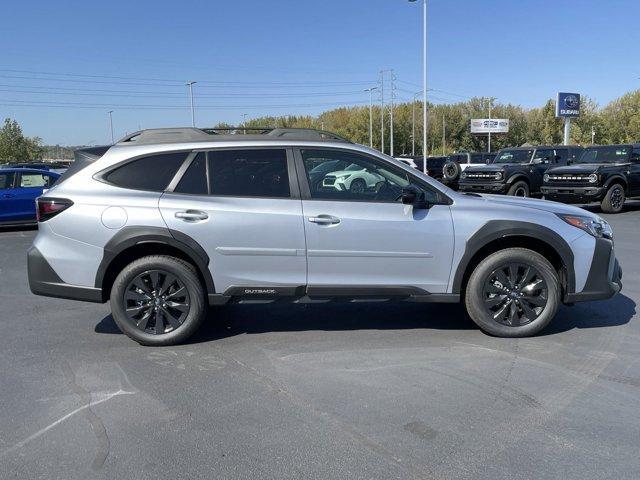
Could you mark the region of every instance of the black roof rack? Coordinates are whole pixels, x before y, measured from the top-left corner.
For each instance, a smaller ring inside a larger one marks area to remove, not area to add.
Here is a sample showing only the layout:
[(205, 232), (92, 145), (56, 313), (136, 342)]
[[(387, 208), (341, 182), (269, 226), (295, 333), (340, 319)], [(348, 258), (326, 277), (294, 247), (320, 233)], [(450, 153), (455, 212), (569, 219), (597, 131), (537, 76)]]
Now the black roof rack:
[(178, 128), (163, 128), (143, 130), (127, 135), (116, 143), (121, 144), (139, 144), (172, 143), (235, 140), (241, 139), (251, 140), (280, 139), (284, 138), (300, 140), (328, 140), (352, 143), (350, 141), (334, 133), (321, 130), (305, 128), (238, 127), (205, 128), (184, 127)]

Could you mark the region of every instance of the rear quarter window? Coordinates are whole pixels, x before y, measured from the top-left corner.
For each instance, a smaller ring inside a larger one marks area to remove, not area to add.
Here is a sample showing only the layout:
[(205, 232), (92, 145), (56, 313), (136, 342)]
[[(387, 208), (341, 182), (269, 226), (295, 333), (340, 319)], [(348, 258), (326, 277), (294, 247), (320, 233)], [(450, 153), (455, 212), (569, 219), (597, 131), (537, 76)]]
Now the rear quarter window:
[(152, 155), (140, 158), (126, 163), (112, 170), (103, 176), (104, 181), (119, 187), (138, 190), (155, 191), (161, 191), (165, 190), (177, 172), (178, 169), (186, 159), (190, 152), (179, 152), (175, 153), (169, 153)]

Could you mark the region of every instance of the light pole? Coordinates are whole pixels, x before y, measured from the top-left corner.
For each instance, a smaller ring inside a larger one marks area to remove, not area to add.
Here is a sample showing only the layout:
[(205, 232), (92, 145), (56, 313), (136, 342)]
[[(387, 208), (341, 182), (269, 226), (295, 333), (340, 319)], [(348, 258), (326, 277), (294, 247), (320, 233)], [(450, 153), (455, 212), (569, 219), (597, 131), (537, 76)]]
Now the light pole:
[(376, 87), (371, 87), (369, 88), (364, 90), (364, 91), (369, 93), (369, 131), (370, 143), (370, 147), (373, 148), (373, 143), (372, 139), (373, 131), (372, 105), (372, 92), (378, 88)]
[[(428, 127), (427, 104), (427, 0), (423, 0), (423, 173), (427, 173), (427, 133)], [(414, 3), (418, 0), (408, 0), (412, 3)]]
[(108, 112), (109, 116), (110, 124), (111, 144), (114, 144), (114, 133), (112, 116), (113, 110), (112, 110)]
[(383, 71), (380, 71), (380, 77), (381, 109), (380, 113), (381, 127), (381, 138), (380, 151), (384, 154), (384, 76)]
[(594, 145), (595, 135), (595, 128), (596, 127), (592, 126), (591, 131), (591, 144)]
[(412, 156), (415, 156), (415, 105), (417, 97), (422, 92), (416, 92), (413, 97), (412, 108)]
[(195, 121), (194, 106), (193, 89), (193, 85), (197, 83), (196, 81), (190, 81), (185, 84), (185, 85), (189, 87), (190, 95), (191, 119), (192, 117), (192, 126), (195, 127)]
[(242, 114), (243, 118), (243, 134), (246, 134), (246, 121), (247, 113), (244, 113)]

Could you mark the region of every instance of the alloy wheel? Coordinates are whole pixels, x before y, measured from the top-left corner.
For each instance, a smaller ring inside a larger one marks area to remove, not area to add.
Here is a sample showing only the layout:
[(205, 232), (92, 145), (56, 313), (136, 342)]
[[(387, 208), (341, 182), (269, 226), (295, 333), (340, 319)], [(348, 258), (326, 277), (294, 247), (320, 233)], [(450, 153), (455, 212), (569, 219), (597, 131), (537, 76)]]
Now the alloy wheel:
[(518, 263), (508, 263), (492, 271), (485, 280), (482, 295), (485, 308), (494, 321), (507, 326), (520, 326), (528, 324), (537, 319), (544, 310), (548, 300), (548, 289), (547, 284), (537, 269), (530, 265)]
[(623, 191), (621, 187), (616, 185), (612, 191), (611, 198), (611, 206), (616, 210), (617, 210), (622, 207), (623, 197)]
[(524, 187), (518, 187), (514, 193), (514, 196), (519, 197), (526, 197), (526, 191)]
[(189, 313), (190, 305), (189, 294), (184, 284), (173, 274), (163, 270), (148, 270), (136, 276), (128, 285), (124, 294), (124, 307), (127, 318), (138, 329), (146, 333), (158, 335), (168, 333), (180, 327)]

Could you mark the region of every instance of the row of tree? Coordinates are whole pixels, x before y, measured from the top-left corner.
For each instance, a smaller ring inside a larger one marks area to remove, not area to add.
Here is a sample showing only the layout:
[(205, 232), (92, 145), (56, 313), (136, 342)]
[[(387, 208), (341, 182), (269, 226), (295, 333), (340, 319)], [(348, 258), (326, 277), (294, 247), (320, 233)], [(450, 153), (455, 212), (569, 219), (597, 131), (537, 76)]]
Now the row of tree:
[[(583, 97), (580, 117), (572, 121), (571, 143), (586, 145), (591, 143), (606, 144), (640, 142), (640, 89), (626, 94), (601, 108), (591, 99)], [(458, 150), (483, 151), (487, 150), (487, 136), (470, 134), (470, 118), (485, 118), (490, 99), (479, 97), (460, 103), (428, 105), (428, 154), (447, 154)], [(555, 105), (552, 99), (540, 108), (526, 109), (520, 106), (508, 104), (492, 103), (492, 118), (505, 118), (510, 120), (509, 133), (492, 135), (492, 150), (525, 144), (560, 144), (562, 140), (562, 120), (555, 117)], [(369, 145), (369, 107), (344, 107), (327, 111), (317, 116), (301, 116), (259, 117), (246, 122), (245, 127), (282, 127), (319, 128), (331, 131), (362, 144)], [(0, 162), (31, 160), (46, 158), (73, 158), (71, 149), (58, 146), (43, 146), (40, 137), (24, 137), (20, 125), (14, 120), (6, 118), (0, 132)], [(394, 108), (394, 154), (422, 153), (422, 102), (399, 103)], [(373, 146), (381, 150), (381, 109), (376, 105), (373, 109)], [(387, 106), (384, 113), (385, 133), (385, 152), (390, 153), (390, 132), (389, 111)], [(224, 127), (230, 126), (223, 123), (215, 126)], [(416, 138), (414, 146), (413, 130)]]
[[(579, 145), (625, 143), (640, 142), (640, 89), (624, 95), (601, 108), (592, 100), (583, 96), (580, 117), (572, 120), (571, 142)], [(486, 118), (488, 105), (491, 99), (479, 97), (460, 103), (428, 105), (428, 153), (436, 155), (460, 150), (483, 151), (487, 150), (487, 136), (470, 134), (470, 118)], [(563, 139), (563, 119), (555, 118), (555, 100), (550, 100), (540, 108), (526, 109), (518, 105), (492, 103), (492, 117), (510, 119), (509, 133), (493, 135), (491, 143), (492, 150), (525, 144), (561, 144)], [(320, 128), (334, 132), (361, 144), (369, 145), (369, 106), (336, 108), (316, 116), (302, 116), (260, 117), (246, 122), (246, 127), (276, 127)], [(410, 153), (414, 150), (412, 134), (415, 113), (415, 154), (422, 154), (422, 102), (410, 102), (397, 104), (394, 109), (394, 154)], [(380, 150), (381, 130), (380, 107), (376, 105), (373, 109), (373, 146)], [(390, 152), (390, 133), (388, 106), (385, 110), (385, 153)], [(229, 125), (219, 123), (220, 127)]]

